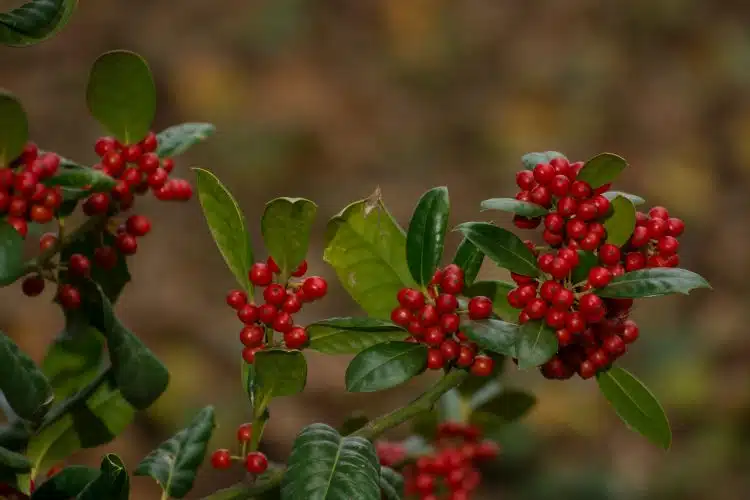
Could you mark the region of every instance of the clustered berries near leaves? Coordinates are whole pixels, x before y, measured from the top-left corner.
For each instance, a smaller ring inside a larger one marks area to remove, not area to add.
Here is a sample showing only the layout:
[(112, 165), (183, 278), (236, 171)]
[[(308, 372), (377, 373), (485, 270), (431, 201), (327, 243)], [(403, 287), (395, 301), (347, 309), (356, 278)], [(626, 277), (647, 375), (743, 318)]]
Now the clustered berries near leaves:
[(214, 469), (223, 470), (231, 469), (233, 462), (242, 462), (246, 470), (249, 474), (258, 475), (263, 474), (268, 468), (268, 461), (266, 456), (262, 452), (256, 451), (247, 452), (247, 447), (252, 438), (252, 423), (244, 423), (239, 426), (237, 430), (237, 439), (240, 449), (241, 456), (234, 456), (229, 449), (219, 449), (213, 452), (210, 458), (211, 465)]

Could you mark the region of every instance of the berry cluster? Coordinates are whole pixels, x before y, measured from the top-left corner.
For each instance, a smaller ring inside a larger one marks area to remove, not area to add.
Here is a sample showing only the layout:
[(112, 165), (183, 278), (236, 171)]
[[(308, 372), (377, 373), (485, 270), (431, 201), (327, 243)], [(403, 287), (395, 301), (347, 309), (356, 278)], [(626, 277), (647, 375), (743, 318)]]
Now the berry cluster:
[(481, 441), (481, 431), (475, 426), (452, 422), (443, 422), (438, 427), (434, 452), (418, 457), (412, 464), (401, 443), (379, 442), (375, 445), (382, 466), (398, 467), (404, 462), (409, 462), (402, 470), (405, 480), (405, 492), (408, 497), (423, 500), (468, 500), (481, 481), (481, 473), (477, 467), (479, 463), (495, 459), (498, 455), (499, 449), (495, 443), (489, 440)]
[[(274, 277), (279, 275), (280, 269), (270, 256), (267, 261), (253, 264), (249, 272), (249, 280), (257, 287), (263, 288), (263, 304), (257, 305), (250, 299), (245, 291), (233, 290), (228, 293), (226, 299), (227, 304), (237, 311), (237, 316), (244, 325), (239, 336), (244, 347), (242, 355), (246, 363), (253, 364), (256, 353), (270, 345), (274, 346), (273, 331), (283, 334), (283, 345), (289, 349), (302, 349), (308, 344), (308, 336), (305, 328), (295, 325), (292, 315), (300, 311), (304, 303), (313, 302), (326, 296), (328, 285), (324, 278), (317, 276), (311, 276), (299, 281), (288, 281), (284, 284), (277, 282)], [(303, 261), (291, 275), (297, 278), (303, 277), (307, 270), (307, 262)]]
[(233, 456), (228, 449), (219, 449), (213, 452), (211, 456), (211, 464), (214, 469), (223, 470), (230, 469), (233, 461), (242, 461), (247, 471), (252, 474), (257, 475), (264, 473), (268, 467), (268, 461), (266, 456), (262, 452), (254, 451), (245, 454), (246, 448), (252, 437), (252, 425), (249, 423), (244, 423), (239, 426), (237, 430), (237, 439), (240, 445), (241, 453), (245, 457), (239, 456)]
[(397, 297), (399, 306), (392, 310), (391, 319), (395, 324), (405, 327), (411, 335), (405, 341), (425, 344), (430, 347), (427, 352), (427, 367), (436, 370), (453, 365), (470, 370), (472, 374), (479, 376), (487, 376), (491, 374), (494, 364), (492, 358), (478, 354), (478, 346), (469, 340), (461, 330), (461, 314), (465, 314), (470, 320), (480, 320), (489, 318), (492, 313), (492, 300), (483, 296), (472, 297), (468, 302), (466, 309), (459, 309), (459, 297), (464, 288), (464, 272), (459, 266), (452, 264), (442, 269), (438, 269), (430, 282), (427, 295), (416, 289), (404, 288), (399, 291)]

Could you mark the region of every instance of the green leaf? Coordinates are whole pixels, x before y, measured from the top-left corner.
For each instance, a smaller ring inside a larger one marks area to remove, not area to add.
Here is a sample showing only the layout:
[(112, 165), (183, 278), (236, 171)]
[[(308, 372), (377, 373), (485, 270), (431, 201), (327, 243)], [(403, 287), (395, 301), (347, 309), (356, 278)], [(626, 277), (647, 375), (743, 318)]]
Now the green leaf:
[(542, 216), (548, 213), (550, 211), (543, 206), (533, 203), (521, 201), (511, 198), (494, 198), (492, 199), (484, 200), (481, 204), (482, 210), (497, 210), (514, 213), (521, 216), (534, 218)]
[(296, 395), (304, 390), (307, 378), (307, 365), (304, 355), (299, 351), (287, 351), (279, 349), (262, 350), (256, 354), (254, 362), (254, 416), (258, 419), (273, 398)]
[(548, 163), (554, 158), (558, 157), (567, 159), (563, 154), (558, 152), (552, 151), (548, 151), (546, 152), (535, 152), (526, 154), (522, 157), (522, 161), (524, 168), (530, 170), (534, 168), (537, 164), (544, 163)]
[(299, 265), (306, 258), (312, 226), (317, 210), (317, 205), (309, 200), (301, 198), (277, 198), (267, 203), (261, 222), (261, 230), (266, 247), (281, 271), (281, 277), (288, 277)]
[(5, 13), (0, 14), (0, 43), (11, 46), (20, 47), (32, 45), (47, 39), (59, 31), (66, 25), (77, 5), (77, 0), (31, 0), (23, 5)]
[[(93, 192), (109, 192), (117, 183), (116, 179), (99, 170), (85, 167), (76, 169), (62, 169), (55, 175), (44, 180), (43, 184), (47, 186), (61, 186), (74, 189), (79, 189), (89, 194)], [(86, 190), (82, 189), (87, 186)]]
[(484, 254), (469, 240), (464, 238), (460, 244), (456, 252), (453, 263), (459, 266), (464, 272), (464, 282), (466, 286), (471, 286), (474, 282), (481, 268), (484, 258)]
[(63, 498), (72, 498), (78, 495), (86, 486), (97, 478), (100, 474), (99, 470), (84, 466), (74, 465), (65, 468), (50, 478), (44, 481), (40, 486), (36, 488), (31, 497), (32, 500), (57, 500)]
[(4, 220), (0, 220), (0, 286), (6, 286), (16, 281), (23, 273), (24, 268), (23, 251), (23, 238), (11, 225)]
[(441, 396), (436, 405), (435, 410), (438, 412), (438, 421), (450, 421), (459, 422), (464, 420), (464, 403), (460, 392), (455, 389), (451, 389)]
[(161, 158), (177, 156), (185, 152), (192, 146), (209, 138), (215, 131), (215, 125), (208, 123), (185, 123), (173, 126), (164, 130), (157, 135), (157, 147), (156, 154)]
[(99, 476), (87, 485), (79, 494), (76, 498), (78, 500), (101, 500), (106, 498), (108, 500), (128, 500), (129, 496), (129, 478), (125, 466), (119, 457), (113, 454), (106, 454), (101, 463), (100, 472)]
[(671, 446), (671, 430), (666, 414), (656, 398), (642, 382), (626, 370), (618, 367), (612, 367), (608, 370), (597, 374), (597, 382), (602, 393), (612, 405), (620, 418), (632, 429), (641, 434), (655, 444), (667, 449)]
[(14, 451), (12, 451), (0, 446), (0, 467), (6, 467), (15, 471), (22, 472), (30, 471), (31, 465), (30, 461), (22, 454)]
[(394, 341), (374, 345), (361, 352), (352, 360), (347, 369), (345, 378), (347, 390), (351, 392), (373, 392), (398, 386), (423, 372), (426, 368), (427, 347), (423, 344)]
[(599, 264), (598, 256), (592, 252), (581, 250), (577, 251), (579, 258), (579, 263), (573, 270), (571, 274), (571, 279), (574, 284), (588, 279), (588, 275), (591, 269)]
[(213, 173), (203, 169), (195, 168), (198, 195), (205, 217), (214, 240), (227, 265), (243, 289), (252, 292), (252, 285), (249, 280), (248, 274), (254, 260), (249, 234), (246, 228), (245, 218), (238, 204), (230, 192)]
[(380, 500), (380, 465), (373, 445), (365, 439), (358, 437), (343, 437), (334, 429), (324, 424), (312, 424), (301, 431), (295, 440), (289, 462), (289, 467), (283, 478), (281, 494), (282, 500), (295, 500), (299, 499), (314, 500)]
[(370, 421), (368, 417), (363, 413), (359, 412), (355, 412), (347, 417), (344, 421), (339, 428), (340, 434), (344, 435), (348, 435), (353, 433), (358, 430), (364, 426)]
[(389, 319), (391, 311), (398, 305), (396, 297), (400, 288), (417, 286), (411, 276), (406, 260), (406, 237), (380, 200), (375, 205), (367, 199), (349, 205), (341, 213), (330, 220), (327, 228), (324, 260), (334, 268), (343, 287), (369, 316), (382, 319)]
[[(28, 121), (24, 110), (19, 100), (11, 94), (5, 92), (0, 89), (0, 167), (6, 167), (22, 153), (28, 138)], [(2, 14), (0, 14), (0, 37), (2, 34)]]
[(555, 355), (558, 349), (558, 341), (554, 330), (548, 326), (542, 321), (530, 321), (520, 326), (519, 330), (520, 334), (516, 345), (516, 356), (518, 360), (518, 368), (525, 369), (539, 366), (543, 364)]
[(610, 153), (602, 153), (588, 160), (578, 174), (577, 179), (587, 182), (594, 189), (598, 188), (606, 184), (613, 182), (628, 165), (625, 159), (617, 155)]
[(254, 368), (253, 364), (246, 363), (243, 358), (240, 360), (241, 370), (241, 381), (243, 389), (247, 395), (249, 399), (251, 406), (255, 406), (254, 399), (254, 387), (255, 381)]
[(166, 441), (142, 460), (133, 474), (139, 476), (147, 475), (155, 479), (169, 497), (182, 498), (192, 489), (197, 470), (203, 461), (206, 453), (207, 446), (215, 426), (214, 409), (210, 406), (201, 410), (188, 427), (182, 430)]
[(306, 329), (310, 342), (309, 348), (327, 354), (356, 354), (367, 348), (380, 343), (392, 340), (403, 340), (410, 335), (401, 327), (387, 321), (364, 317), (341, 317), (337, 318), (331, 318), (311, 324)]
[(517, 321), (521, 310), (513, 308), (508, 302), (507, 294), (518, 286), (513, 283), (499, 281), (479, 281), (466, 288), (463, 293), (467, 297), (486, 296), (492, 300), (493, 306), (493, 312), (501, 319), (512, 323)]
[[(99, 285), (110, 302), (115, 302), (125, 286), (131, 279), (126, 258), (119, 254), (114, 268), (106, 270), (96, 265), (92, 266), (91, 279)], [(87, 257), (91, 262), (95, 261), (95, 250), (102, 245), (116, 247), (116, 237), (108, 232), (90, 231), (81, 238), (68, 245), (61, 253), (61, 262), (68, 262), (73, 254), (78, 253)], [(82, 324), (88, 324), (85, 320)]]
[(519, 338), (519, 329), (518, 325), (499, 320), (491, 319), (469, 322), (461, 327), (467, 337), (478, 344), (481, 348), (495, 353), (513, 356), (515, 357), (516, 351), (516, 344)]
[(437, 187), (427, 192), (420, 198), (409, 225), (406, 244), (406, 250), (407, 262), (411, 275), (418, 284), (425, 285), (430, 282), (440, 262), (442, 257), (450, 210), (449, 194), (446, 187)]
[(596, 291), (597, 295), (609, 298), (637, 298), (654, 297), (678, 293), (687, 295), (692, 290), (699, 288), (711, 288), (710, 284), (698, 274), (688, 270), (677, 268), (650, 268), (626, 273), (613, 279), (608, 286)]
[(402, 500), (404, 493), (404, 478), (400, 473), (388, 467), (380, 466), (380, 486), (384, 500)]
[(473, 410), (491, 415), (503, 423), (509, 423), (518, 420), (531, 410), (536, 403), (536, 398), (531, 394), (522, 390), (512, 389), (506, 389), (497, 396), (493, 398)]
[(511, 232), (488, 223), (478, 222), (468, 222), (460, 225), (455, 228), (460, 231), (486, 255), (501, 267), (522, 275), (536, 277), (539, 273), (536, 260), (530, 249), (525, 245), (521, 239)]
[(624, 192), (618, 191), (608, 191), (601, 194), (605, 197), (611, 201), (617, 197), (620, 196), (624, 197), (630, 200), (636, 206), (644, 204), (646, 202), (643, 198), (636, 195)]
[(53, 399), (53, 394), (49, 382), (30, 357), (20, 350), (16, 344), (2, 332), (0, 332), (0, 389), (4, 394), (9, 405), (17, 415), (26, 420), (37, 421), (44, 417)]
[(150, 130), (156, 112), (156, 91), (154, 81), (147, 62), (139, 55), (131, 51), (117, 50), (105, 53), (96, 60), (91, 70), (87, 87), (87, 103), (91, 114), (106, 129), (125, 144), (134, 144), (143, 139)]
[(606, 242), (617, 246), (621, 246), (625, 245), (632, 235), (636, 225), (636, 210), (634, 204), (628, 199), (622, 196), (617, 196), (611, 203), (611, 215), (604, 221), (604, 225), (607, 232), (607, 237)]

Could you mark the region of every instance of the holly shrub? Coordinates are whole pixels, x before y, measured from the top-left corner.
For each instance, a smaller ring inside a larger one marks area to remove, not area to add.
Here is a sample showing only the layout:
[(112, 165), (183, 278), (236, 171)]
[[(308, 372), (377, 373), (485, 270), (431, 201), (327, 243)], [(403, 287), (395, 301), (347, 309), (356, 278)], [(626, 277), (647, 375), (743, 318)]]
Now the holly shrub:
[[(315, 202), (297, 197), (272, 199), (259, 219), (267, 260), (258, 260), (238, 201), (213, 173), (200, 168), (186, 173), (195, 183), (177, 177), (174, 158), (215, 132), (211, 124), (186, 122), (157, 133), (150, 131), (156, 108), (155, 86), (147, 63), (135, 52), (115, 51), (103, 54), (93, 63), (86, 91), (88, 110), (108, 134), (92, 142), (99, 162), (87, 167), (29, 142), (26, 116), (18, 99), (3, 91), (0, 101), (0, 286), (21, 282), (22, 292), (31, 298), (51, 286), (66, 321), (38, 366), (5, 335), (0, 333), (0, 390), (9, 423), (0, 429), (0, 493), (4, 498), (59, 499), (128, 499), (130, 475), (151, 477), (163, 488), (162, 498), (185, 498), (204, 460), (217, 469), (246, 468), (246, 481), (206, 497), (212, 499), (280, 498), (284, 500), (468, 499), (480, 484), (482, 464), (497, 459), (500, 449), (485, 433), (525, 415), (536, 404), (533, 394), (498, 383), (506, 364), (537, 370), (547, 379), (591, 378), (625, 424), (665, 450), (672, 436), (666, 414), (648, 388), (616, 362), (641, 335), (630, 315), (635, 300), (710, 287), (700, 275), (679, 267), (679, 239), (686, 225), (662, 207), (638, 210), (644, 199), (609, 188), (628, 163), (610, 152), (576, 163), (556, 151), (524, 155), (514, 197), (485, 200), (481, 209), (509, 212), (522, 237), (490, 222), (463, 222), (452, 227), (464, 237), (453, 258), (444, 257), (444, 244), (451, 222), (448, 188), (429, 189), (418, 201), (405, 229), (387, 211), (379, 189), (363, 200), (353, 202), (328, 221), (323, 258), (364, 314), (356, 317), (335, 317), (300, 326), (294, 316), (308, 303), (325, 299), (329, 285), (323, 277), (308, 276), (308, 243), (317, 209)], [(227, 312), (238, 316), (237, 361), (252, 420), (238, 425), (236, 441), (219, 450), (206, 449), (215, 427), (215, 408), (206, 406), (186, 426), (136, 464), (125, 464), (114, 454), (104, 456), (99, 469), (73, 465), (58, 467), (74, 452), (110, 442), (166, 390), (170, 374), (153, 352), (116, 317), (115, 303), (130, 278), (128, 263), (152, 228), (148, 217), (132, 213), (138, 196), (152, 195), (163, 201), (191, 201), (195, 189), (209, 229), (238, 287), (226, 294)], [(438, 373), (437, 382), (409, 404), (378, 417), (355, 416), (338, 429), (320, 422), (300, 429), (286, 464), (270, 463), (258, 449), (275, 398), (292, 397), (306, 389), (306, 349), (332, 356), (353, 355), (344, 379), (348, 392), (376, 392), (399, 386), (429, 370)], [(62, 27), (76, 2), (37, 0), (1, 17), (0, 41), (17, 45), (34, 44)], [(57, 230), (41, 235), (33, 257), (23, 253), (32, 226), (52, 222)], [(403, 442), (383, 441), (384, 432), (408, 421), (414, 425), (414, 436)], [(479, 280), (478, 273), (484, 261), (510, 272), (511, 281)], [(543, 227), (540, 239), (528, 232)]]

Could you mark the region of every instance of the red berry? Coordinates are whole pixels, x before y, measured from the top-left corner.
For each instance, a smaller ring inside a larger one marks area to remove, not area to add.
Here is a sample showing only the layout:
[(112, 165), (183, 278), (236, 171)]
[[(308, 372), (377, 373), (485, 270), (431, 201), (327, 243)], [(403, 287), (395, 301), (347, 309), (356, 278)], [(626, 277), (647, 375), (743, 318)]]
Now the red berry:
[(308, 268), (308, 264), (306, 260), (303, 260), (298, 266), (291, 274), (294, 277), (302, 277), (307, 272)]
[(150, 188), (154, 190), (158, 189), (165, 185), (168, 180), (169, 175), (165, 169), (158, 168), (150, 173), (147, 178), (147, 183)]
[(608, 243), (604, 243), (599, 249), (599, 259), (602, 264), (607, 265), (614, 265), (619, 263), (621, 257), (621, 253), (619, 248), (615, 245)]
[(327, 292), (327, 281), (321, 277), (316, 276), (312, 276), (307, 278), (303, 281), (302, 288), (307, 299), (313, 301), (321, 298), (325, 296)]
[(559, 257), (555, 257), (552, 261), (548, 271), (555, 279), (560, 280), (564, 279), (571, 271), (571, 267), (569, 261), (566, 260)]
[[(252, 325), (258, 320), (259, 316), (259, 309), (254, 305), (245, 303), (237, 309), (237, 315), (241, 322), (248, 325)], [(245, 299), (246, 302), (246, 296)]]
[(646, 226), (648, 233), (649, 239), (657, 239), (666, 234), (668, 227), (668, 223), (663, 219), (652, 219), (647, 222)]
[(64, 284), (59, 287), (57, 294), (57, 298), (63, 308), (69, 310), (75, 310), (79, 308), (81, 304), (81, 296), (79, 290), (70, 284)]
[(253, 364), (256, 353), (264, 349), (264, 345), (256, 347), (245, 347), (242, 352), (242, 356), (244, 361), (248, 364)]
[(429, 369), (436, 370), (443, 368), (445, 364), (445, 360), (442, 353), (440, 349), (430, 348), (427, 353), (427, 366)]
[(624, 327), (621, 336), (623, 341), (628, 344), (633, 343), (639, 336), (639, 329), (636, 323), (632, 320), (628, 320), (623, 323)]
[(263, 323), (267, 325), (271, 325), (274, 321), (278, 312), (276, 307), (271, 304), (262, 304), (258, 309), (258, 319)]
[(281, 271), (279, 267), (275, 261), (274, 260), (272, 256), (267, 257), (267, 264), (271, 271), (275, 274), (279, 274)]
[(439, 323), (441, 328), (447, 333), (454, 333), (459, 330), (460, 323), (460, 319), (458, 314), (452, 313), (441, 314)]
[(609, 284), (613, 277), (611, 271), (605, 267), (595, 266), (590, 269), (588, 276), (588, 283), (590, 283), (592, 287), (597, 288), (602, 288)]
[(668, 233), (672, 236), (677, 237), (681, 235), (684, 231), (685, 227), (685, 223), (681, 219), (677, 218), (668, 218)]
[(94, 250), (94, 260), (97, 265), (101, 268), (106, 270), (110, 270), (114, 268), (117, 264), (118, 256), (116, 251), (113, 247), (107, 246), (102, 246), (104, 247), (99, 247)]
[(435, 303), (437, 309), (439, 313), (451, 313), (455, 311), (458, 307), (458, 301), (455, 295), (443, 293), (436, 298)]
[(286, 298), (282, 304), (281, 309), (286, 312), (292, 314), (296, 313), (302, 309), (302, 303), (298, 297), (294, 294), (287, 294)]
[(565, 328), (572, 334), (580, 333), (584, 331), (586, 327), (586, 322), (584, 316), (581, 312), (575, 311), (567, 315)]
[(578, 202), (572, 197), (567, 196), (562, 198), (558, 201), (557, 208), (557, 212), (562, 216), (567, 218), (572, 216), (576, 213), (578, 206)]
[(266, 263), (259, 262), (252, 264), (249, 274), (249, 278), (252, 283), (257, 286), (265, 286), (269, 285), (272, 281), (273, 277), (272, 272), (269, 266)]
[(463, 272), (457, 273), (449, 273), (445, 272), (441, 281), (440, 287), (443, 292), (454, 295), (459, 294), (463, 290), (464, 284)]
[(457, 358), (459, 354), (460, 348), (459, 344), (455, 340), (448, 339), (444, 340), (440, 346), (440, 350), (445, 360), (451, 361)]
[(579, 307), (581, 312), (585, 314), (594, 312), (604, 307), (602, 299), (596, 295), (590, 293), (582, 296), (579, 300)]
[(118, 250), (124, 255), (132, 255), (136, 253), (138, 245), (136, 238), (132, 235), (124, 232), (116, 235), (115, 244)]
[(547, 304), (543, 299), (539, 298), (534, 298), (525, 306), (524, 311), (528, 316), (530, 320), (535, 320), (543, 318), (546, 314), (548, 308)]
[(537, 260), (538, 267), (544, 272), (550, 272), (554, 258), (554, 254), (548, 253), (547, 254), (543, 254), (538, 257)]
[(646, 258), (643, 253), (637, 252), (631, 252), (626, 254), (625, 261), (625, 270), (628, 272), (634, 271), (642, 269), (646, 267)]
[(588, 379), (592, 377), (596, 374), (596, 367), (592, 361), (586, 360), (581, 363), (578, 369), (579, 376), (583, 379)]
[(592, 190), (590, 185), (584, 181), (577, 180), (572, 183), (570, 189), (571, 195), (575, 198), (580, 200), (590, 198), (592, 194)]
[(109, 208), (110, 200), (107, 194), (103, 193), (95, 193), (86, 200), (83, 205), (83, 210), (86, 215), (92, 216), (106, 213)]
[(263, 453), (255, 451), (248, 454), (245, 459), (245, 465), (246, 469), (249, 473), (256, 474), (261, 474), (266, 471), (268, 466), (268, 462), (266, 457)]
[(564, 230), (565, 226), (565, 220), (562, 216), (557, 213), (550, 213), (545, 216), (544, 220), (544, 224), (546, 228), (555, 233), (560, 233)]
[(539, 295), (546, 301), (551, 303), (557, 295), (562, 288), (562, 285), (556, 281), (552, 280), (544, 281), (539, 290)]
[(257, 325), (252, 325), (246, 326), (240, 331), (240, 340), (242, 344), (248, 347), (257, 347), (263, 344), (265, 337), (265, 330), (261, 327)]
[(551, 159), (549, 163), (553, 166), (557, 174), (562, 175), (574, 175), (574, 173), (569, 162), (565, 157), (558, 156)]
[(22, 289), (23, 293), (27, 296), (32, 297), (40, 295), (43, 291), (45, 287), (45, 280), (40, 276), (32, 276), (25, 279), (22, 283)]
[(124, 159), (128, 162), (136, 162), (144, 154), (143, 150), (141, 146), (137, 144), (133, 144), (126, 147), (123, 151), (123, 155)]
[(68, 264), (70, 273), (76, 276), (85, 278), (90, 276), (91, 270), (91, 264), (88, 258), (81, 254), (74, 254), (70, 256)]
[(548, 186), (551, 193), (556, 197), (561, 198), (567, 196), (569, 192), (570, 186), (570, 181), (568, 177), (564, 175), (558, 174), (553, 179)]
[(533, 174), (534, 178), (539, 184), (546, 185), (550, 183), (556, 175), (555, 168), (549, 164), (537, 164), (533, 170)]
[(391, 321), (396, 324), (405, 327), (409, 325), (413, 318), (412, 312), (408, 309), (404, 307), (394, 308), (391, 314)]
[(602, 344), (604, 349), (609, 353), (614, 356), (618, 356), (624, 353), (626, 349), (626, 345), (622, 338), (616, 335), (609, 335), (603, 340)]
[(145, 153), (138, 161), (138, 166), (141, 172), (148, 174), (155, 172), (159, 168), (160, 162), (159, 157), (153, 153)]
[(30, 212), (30, 219), (34, 222), (41, 224), (47, 223), (53, 219), (54, 215), (50, 209), (43, 205), (32, 205)]
[(457, 360), (457, 365), (464, 368), (469, 367), (473, 364), (475, 356), (474, 350), (465, 345), (461, 345), (459, 350), (459, 354)]
[(226, 449), (219, 449), (214, 452), (211, 456), (211, 464), (214, 469), (219, 469), (221, 470), (230, 468), (232, 460), (230, 451)]
[(440, 316), (435, 306), (431, 304), (425, 304), (419, 311), (416, 315), (416, 319), (420, 322), (423, 327), (427, 327), (435, 325), (439, 322)]
[(149, 131), (145, 138), (141, 140), (140, 145), (143, 151), (147, 153), (153, 152), (157, 149), (158, 141), (157, 137), (154, 133)]
[(415, 311), (421, 309), (425, 303), (425, 298), (421, 291), (409, 288), (403, 288), (398, 292), (397, 299), (400, 304), (405, 308)]
[(554, 233), (546, 228), (543, 233), (543, 239), (546, 243), (552, 247), (558, 247), (562, 244), (564, 240), (563, 235), (558, 233)]
[(111, 137), (101, 137), (96, 141), (95, 146), (95, 151), (98, 156), (102, 157), (110, 151), (114, 151), (117, 147), (117, 143), (115, 139)]
[(557, 256), (567, 261), (571, 269), (578, 266), (580, 259), (578, 252), (575, 249), (568, 247), (562, 248), (557, 252)]
[(289, 331), (284, 334), (284, 340), (285, 344), (288, 349), (302, 349), (307, 343), (309, 339), (305, 329), (299, 326), (295, 326)]
[(470, 371), (473, 375), (482, 377), (491, 375), (494, 367), (494, 361), (491, 357), (485, 356), (476, 356), (472, 365), (471, 366)]
[(252, 423), (244, 423), (239, 426), (237, 430), (237, 440), (241, 443), (246, 443), (250, 441), (252, 436)]
[(666, 256), (676, 254), (679, 248), (679, 241), (675, 237), (667, 235), (660, 238), (658, 242), (658, 248), (659, 252), (662, 256)]
[(492, 313), (492, 301), (487, 297), (481, 296), (471, 298), (468, 304), (468, 310), (469, 318), (473, 320), (479, 320), (488, 318)]
[(601, 237), (594, 232), (590, 232), (579, 242), (581, 250), (591, 251), (595, 251), (599, 246), (601, 242)]
[(669, 214), (667, 209), (661, 206), (655, 206), (649, 210), (648, 214), (650, 218), (655, 219), (669, 220)]
[(28, 203), (26, 199), (22, 197), (18, 196), (12, 196), (8, 209), (9, 215), (13, 217), (25, 218), (27, 214), (28, 208)]
[(126, 221), (126, 231), (130, 234), (137, 237), (141, 237), (147, 235), (151, 229), (151, 224), (148, 218), (144, 216), (140, 215), (131, 215)]
[(560, 347), (564, 347), (570, 344), (573, 340), (573, 336), (570, 331), (565, 328), (561, 328), (556, 331), (556, 336)]
[(562, 310), (568, 310), (573, 304), (575, 300), (575, 295), (573, 291), (569, 289), (565, 288), (561, 288), (554, 297), (552, 301), (553, 306)]
[(232, 308), (236, 310), (240, 309), (247, 304), (247, 294), (240, 290), (233, 290), (227, 293), (226, 299), (226, 303)]
[(435, 486), (435, 477), (428, 473), (419, 473), (414, 480), (414, 486), (417, 491), (423, 495), (421, 496), (427, 495), (432, 492)]
[(276, 331), (281, 333), (285, 333), (291, 330), (294, 325), (293, 319), (291, 315), (286, 312), (281, 311), (276, 314), (273, 323), (272, 328)]
[(576, 217), (581, 220), (584, 221), (592, 220), (598, 216), (598, 209), (596, 204), (592, 201), (586, 200), (588, 201), (582, 201), (579, 205), (576, 213)]
[(519, 188), (527, 191), (533, 188), (536, 184), (535, 177), (532, 171), (527, 170), (523, 170), (516, 173), (516, 182)]
[(433, 346), (438, 346), (442, 343), (445, 338), (445, 332), (438, 326), (431, 326), (426, 329), (424, 333), (423, 340), (426, 344)]
[(549, 189), (544, 186), (538, 186), (531, 190), (529, 197), (529, 201), (538, 205), (540, 205), (546, 208), (550, 208), (552, 201), (552, 197)]
[(548, 309), (546, 313), (545, 320), (548, 325), (556, 330), (564, 328), (566, 322), (567, 316), (567, 312), (557, 309)]
[(568, 237), (573, 238), (579, 240), (583, 238), (588, 234), (587, 225), (583, 221), (576, 219), (572, 219), (567, 222), (566, 227), (566, 233)]
[(267, 303), (279, 306), (283, 304), (287, 296), (285, 288), (281, 285), (271, 283), (268, 287), (264, 289), (263, 294), (264, 299)]

